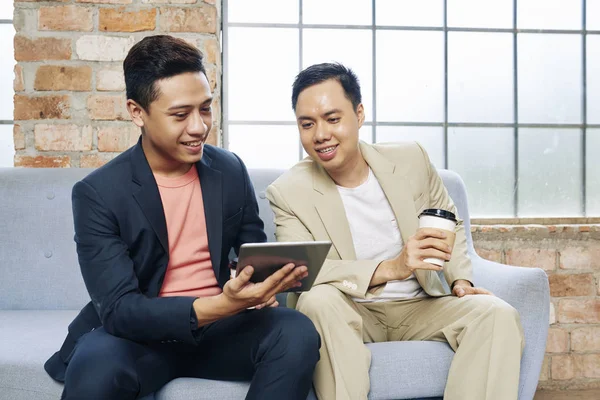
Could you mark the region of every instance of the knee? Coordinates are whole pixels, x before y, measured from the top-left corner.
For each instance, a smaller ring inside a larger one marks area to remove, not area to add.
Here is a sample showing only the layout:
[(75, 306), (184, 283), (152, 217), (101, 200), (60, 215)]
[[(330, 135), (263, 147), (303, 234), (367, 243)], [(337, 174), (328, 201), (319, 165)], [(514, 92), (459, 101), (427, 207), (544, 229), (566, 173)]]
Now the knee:
[(333, 286), (329, 285), (318, 285), (313, 287), (310, 291), (304, 293), (300, 296), (297, 307), (298, 310), (312, 319), (317, 319), (323, 316), (327, 316), (331, 311), (337, 308), (339, 309), (339, 304), (346, 304), (345, 294), (343, 293)]
[(496, 297), (486, 296), (481, 296), (487, 300), (482, 301), (482, 313), (492, 320), (493, 320), (495, 326), (502, 327), (502, 334), (512, 337), (514, 340), (519, 342), (522, 351), (524, 347), (524, 336), (519, 314), (516, 309), (504, 301)]
[(280, 352), (275, 352), (282, 354), (286, 364), (296, 368), (300, 367), (313, 368), (319, 358), (319, 352), (321, 339), (311, 320), (300, 312), (293, 310), (289, 310), (283, 318), (280, 318), (278, 333), (276, 342), (276, 346), (280, 348)]
[(114, 354), (114, 349), (108, 349), (99, 343), (95, 347), (95, 343), (88, 346), (84, 345), (78, 345), (72, 358), (67, 367), (65, 379), (65, 386), (64, 390), (66, 399), (106, 399), (110, 398), (129, 399), (135, 399), (139, 389), (138, 380), (134, 368)]

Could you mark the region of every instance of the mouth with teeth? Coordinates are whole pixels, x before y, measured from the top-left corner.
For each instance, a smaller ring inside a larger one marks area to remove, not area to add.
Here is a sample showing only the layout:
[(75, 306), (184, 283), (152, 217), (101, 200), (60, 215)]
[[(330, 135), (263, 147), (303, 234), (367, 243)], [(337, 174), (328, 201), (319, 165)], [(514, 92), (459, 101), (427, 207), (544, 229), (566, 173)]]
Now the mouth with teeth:
[(323, 154), (328, 154), (332, 152), (336, 149), (338, 145), (334, 145), (323, 149), (316, 150), (318, 153)]
[(201, 146), (203, 142), (201, 141), (195, 141), (191, 142), (180, 142), (184, 145), (190, 147), (197, 147)]
[(335, 158), (339, 144), (335, 144), (337, 145), (330, 146), (320, 149), (315, 149), (317, 154), (317, 155), (322, 162), (327, 162)]

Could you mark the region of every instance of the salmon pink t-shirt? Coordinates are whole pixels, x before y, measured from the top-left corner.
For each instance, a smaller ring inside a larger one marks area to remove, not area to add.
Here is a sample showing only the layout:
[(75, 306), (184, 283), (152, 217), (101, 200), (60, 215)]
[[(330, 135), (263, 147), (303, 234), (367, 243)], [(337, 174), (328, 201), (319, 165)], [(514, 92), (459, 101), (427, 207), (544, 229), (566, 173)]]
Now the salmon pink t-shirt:
[(181, 296), (202, 297), (216, 295), (222, 292), (218, 285), (210, 258), (202, 192), (196, 167), (192, 166), (186, 174), (174, 178), (170, 178), (154, 175), (158, 186), (165, 214), (168, 235), (169, 249), (169, 261), (166, 273), (159, 296)]

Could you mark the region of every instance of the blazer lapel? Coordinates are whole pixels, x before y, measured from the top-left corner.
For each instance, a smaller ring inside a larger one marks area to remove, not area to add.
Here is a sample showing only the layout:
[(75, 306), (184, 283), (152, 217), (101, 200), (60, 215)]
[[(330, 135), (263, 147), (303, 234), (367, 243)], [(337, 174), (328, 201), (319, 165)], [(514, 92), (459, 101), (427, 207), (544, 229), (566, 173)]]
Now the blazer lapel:
[(168, 235), (164, 211), (158, 188), (150, 167), (143, 151), (140, 139), (133, 149), (131, 154), (132, 174), (132, 192), (134, 197), (158, 238), (163, 248), (167, 254), (169, 253), (168, 240)]
[(200, 182), (202, 186), (202, 194), (210, 255), (213, 268), (217, 281), (221, 282), (219, 275), (220, 271), (223, 221), (222, 182), (222, 176), (221, 172), (210, 167), (212, 161), (205, 153), (201, 160), (196, 165), (198, 172)]
[(315, 162), (313, 172), (313, 184), (314, 194), (317, 198), (315, 200), (315, 207), (330, 238), (341, 259), (355, 260), (356, 256), (350, 229), (341, 198), (335, 184), (323, 168)]
[[(372, 170), (383, 190), (395, 216), (399, 227), (403, 242), (406, 243), (410, 237), (416, 233), (419, 224), (412, 193), (412, 188), (406, 176), (406, 172), (401, 170), (394, 164), (383, 156), (373, 148), (361, 141), (360, 148), (365, 160)], [(427, 270), (416, 270), (415, 275), (421, 286), (428, 292), (430, 292), (429, 283), (433, 282), (431, 274), (436, 272)]]

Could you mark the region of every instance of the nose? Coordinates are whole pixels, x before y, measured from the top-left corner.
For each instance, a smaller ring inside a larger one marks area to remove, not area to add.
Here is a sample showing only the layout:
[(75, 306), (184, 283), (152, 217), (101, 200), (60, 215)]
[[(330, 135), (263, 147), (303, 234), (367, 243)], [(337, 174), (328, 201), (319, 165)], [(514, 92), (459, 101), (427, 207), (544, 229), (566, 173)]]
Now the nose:
[(313, 141), (317, 143), (325, 142), (331, 138), (331, 135), (328, 128), (326, 124), (317, 124), (315, 128), (315, 133), (313, 137)]
[(187, 133), (191, 135), (204, 135), (207, 133), (208, 127), (204, 120), (199, 112), (194, 112), (189, 119), (189, 123), (187, 127)]

